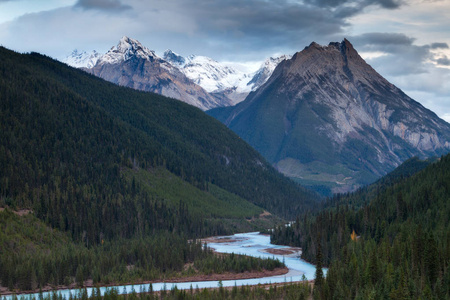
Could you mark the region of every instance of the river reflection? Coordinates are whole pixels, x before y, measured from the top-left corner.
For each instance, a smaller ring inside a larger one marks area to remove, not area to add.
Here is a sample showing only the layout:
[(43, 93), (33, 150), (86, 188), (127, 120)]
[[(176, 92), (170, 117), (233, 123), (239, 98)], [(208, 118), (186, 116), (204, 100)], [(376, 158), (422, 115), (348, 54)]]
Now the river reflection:
[[(304, 275), (307, 280), (314, 279), (315, 273), (315, 266), (304, 261), (299, 258), (297, 252), (289, 255), (278, 255), (267, 252), (267, 249), (289, 249), (290, 247), (270, 244), (270, 237), (266, 235), (262, 235), (257, 232), (249, 233), (237, 234), (230, 236), (219, 237), (214, 240), (219, 241), (208, 243), (208, 246), (216, 250), (216, 252), (242, 254), (255, 257), (266, 258), (277, 258), (285, 263), (289, 270), (288, 274), (251, 279), (225, 280), (221, 281), (223, 287), (232, 286), (251, 285), (297, 281), (301, 281)], [(173, 283), (169, 282), (153, 283), (152, 287), (154, 291), (169, 290), (176, 286), (179, 289), (201, 288), (218, 287), (219, 281), (200, 281), (198, 282), (193, 282)], [(138, 292), (149, 289), (150, 284), (144, 284), (140, 285), (133, 285), (115, 286), (118, 290), (119, 294), (130, 293), (134, 290)], [(58, 290), (57, 292), (67, 299), (72, 295), (79, 293), (79, 289)], [(22, 296), (25, 299), (38, 298), (38, 294), (30, 294)], [(102, 296), (110, 287), (102, 287), (100, 289)], [(93, 288), (87, 288), (88, 295), (91, 295)], [(1, 299), (11, 300), (12, 296), (6, 296)], [(50, 293), (43, 293), (44, 297), (50, 295)], [(326, 269), (324, 269), (324, 275), (326, 275)]]

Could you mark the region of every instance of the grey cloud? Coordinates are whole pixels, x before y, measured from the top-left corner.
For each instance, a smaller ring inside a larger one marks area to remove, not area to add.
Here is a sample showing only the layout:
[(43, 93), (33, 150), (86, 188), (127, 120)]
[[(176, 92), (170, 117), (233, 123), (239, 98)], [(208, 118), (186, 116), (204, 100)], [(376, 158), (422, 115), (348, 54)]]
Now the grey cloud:
[(389, 9), (393, 9), (397, 8), (401, 5), (401, 1), (391, 0), (365, 0), (361, 1), (355, 0), (308, 0), (305, 2), (321, 7), (325, 6), (330, 7), (336, 7), (344, 5), (361, 7), (359, 8), (362, 9), (368, 6), (373, 5), (377, 5), (381, 7)]
[(352, 38), (354, 41), (365, 46), (371, 45), (376, 46), (388, 46), (386, 45), (395, 46), (411, 46), (416, 39), (409, 37), (404, 34), (400, 33), (382, 33), (374, 32), (372, 33), (366, 33)]
[(399, 7), (402, 3), (401, 1), (387, 0), (376, 0), (371, 3), (373, 4), (379, 4), (381, 7), (389, 9), (395, 9)]
[(447, 43), (432, 43), (431, 46), (432, 49), (448, 49), (449, 47)]
[[(220, 1), (198, 0), (176, 0), (172, 1), (154, 1), (152, 9), (164, 12), (169, 10), (173, 15), (188, 16), (196, 26), (194, 31), (190, 33), (189, 39), (197, 40), (197, 44), (205, 43), (202, 49), (204, 55), (211, 55), (219, 59), (236, 59), (237, 54), (242, 59), (263, 59), (265, 55), (269, 55), (287, 48), (295, 50), (300, 50), (306, 45), (320, 37), (320, 42), (328, 42), (332, 36), (343, 32), (343, 28), (348, 25), (345, 19), (335, 17), (331, 10), (297, 3), (287, 0), (270, 1), (254, 0), (243, 1), (239, 0)], [(171, 18), (172, 26), (182, 27), (181, 21), (175, 16)], [(146, 17), (151, 20), (150, 8)], [(165, 38), (169, 39), (171, 34), (167, 32)], [(251, 57), (258, 54), (258, 57)]]
[(450, 66), (450, 59), (446, 56), (443, 57), (438, 59), (437, 58), (436, 63), (439, 65), (446, 66)]
[(322, 8), (331, 8), (335, 9), (334, 14), (336, 17), (345, 18), (353, 16), (358, 14), (362, 12), (366, 7), (371, 6), (378, 6), (387, 9), (396, 9), (400, 7), (403, 1), (399, 0), (339, 0), (306, 0), (305, 2), (314, 6)]
[(339, 19), (333, 17), (331, 11), (312, 7), (308, 7), (301, 4), (290, 3), (289, 1), (268, 1), (254, 0), (246, 1), (244, 6), (242, 1), (204, 1), (183, 1), (183, 3), (189, 3), (183, 7), (188, 10), (193, 6), (192, 13), (198, 13), (199, 18), (199, 22), (213, 26), (211, 29), (220, 30), (238, 30), (244, 33), (269, 35), (276, 32), (280, 34), (300, 31), (306, 28), (318, 33), (332, 33), (340, 31), (345, 22)]
[(439, 54), (432, 53), (431, 50), (442, 49), (449, 49), (448, 43), (433, 43), (429, 45), (418, 46), (414, 44), (415, 39), (400, 33), (367, 33), (352, 38), (355, 44), (359, 47), (360, 51), (380, 51), (389, 55), (378, 58), (372, 59), (373, 63), (380, 65), (381, 68), (385, 69), (391, 74), (395, 75), (412, 73), (416, 74), (426, 72), (425, 64), (429, 60), (434, 61), (439, 65), (449, 65), (449, 59), (445, 56), (439, 57)]
[(395, 76), (426, 73), (427, 71), (426, 61), (432, 58), (429, 45), (420, 46), (414, 45), (415, 39), (400, 33), (368, 33), (349, 38), (354, 44), (356, 48), (359, 52), (381, 52), (387, 55), (367, 60), (375, 69), (380, 70), (380, 73)]
[(132, 8), (128, 5), (126, 5), (122, 4), (119, 0), (78, 0), (78, 1), (75, 5), (75, 7), (79, 7), (85, 9), (94, 9), (110, 11), (117, 11), (126, 10)]

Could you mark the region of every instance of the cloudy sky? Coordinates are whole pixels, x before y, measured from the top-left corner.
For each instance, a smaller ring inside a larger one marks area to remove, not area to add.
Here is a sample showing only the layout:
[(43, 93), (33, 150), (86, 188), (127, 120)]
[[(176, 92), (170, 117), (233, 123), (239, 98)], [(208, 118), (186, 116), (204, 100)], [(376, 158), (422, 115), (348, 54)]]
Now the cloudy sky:
[(209, 56), (219, 61), (238, 62), (250, 62), (252, 66), (270, 56), (295, 53), (314, 41), (323, 45), (348, 38), (358, 52), (383, 76), (444, 119), (450, 122), (450, 0), (224, 0), (0, 0), (0, 45), (21, 52), (36, 51), (61, 60), (75, 49), (90, 51), (95, 49), (103, 54), (125, 35), (137, 39), (144, 45), (160, 54), (168, 48), (182, 55), (196, 54)]

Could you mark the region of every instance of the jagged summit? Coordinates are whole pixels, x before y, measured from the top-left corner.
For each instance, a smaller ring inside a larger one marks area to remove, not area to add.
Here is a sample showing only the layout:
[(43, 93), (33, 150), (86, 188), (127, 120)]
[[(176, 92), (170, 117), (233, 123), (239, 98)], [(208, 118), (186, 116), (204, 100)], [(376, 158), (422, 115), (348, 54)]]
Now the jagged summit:
[(138, 41), (127, 36), (123, 36), (117, 45), (112, 47), (109, 51), (98, 60), (98, 64), (117, 64), (130, 59), (134, 57), (144, 59), (151, 61), (155, 59), (159, 59), (155, 52), (145, 47)]
[(184, 66), (186, 64), (186, 60), (185, 58), (169, 49), (168, 49), (164, 52), (163, 57), (163, 59), (172, 64), (180, 67)]
[(393, 169), (406, 159), (415, 156), (425, 157), (447, 153), (450, 149), (450, 125), (409, 97), (375, 71), (358, 53), (347, 39), (341, 42), (331, 43), (326, 47), (313, 42), (302, 51), (295, 54), (291, 59), (280, 62), (266, 83), (233, 108), (215, 110), (210, 113), (226, 124), (259, 151), (283, 173), (305, 183), (323, 185), (337, 192), (344, 192), (366, 184)]

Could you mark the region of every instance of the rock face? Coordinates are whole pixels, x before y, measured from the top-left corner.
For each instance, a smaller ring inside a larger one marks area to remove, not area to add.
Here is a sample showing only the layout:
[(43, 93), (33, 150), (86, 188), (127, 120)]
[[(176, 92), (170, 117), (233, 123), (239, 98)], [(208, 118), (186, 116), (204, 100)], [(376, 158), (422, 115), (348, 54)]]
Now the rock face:
[(233, 107), (215, 109), (208, 112), (224, 123), (260, 152), (284, 174), (304, 184), (312, 186), (323, 192), (346, 192), (368, 183), (385, 174), (412, 156), (427, 157), (447, 153), (450, 149), (450, 124), (442, 120), (435, 114), (412, 99), (386, 80), (363, 60), (347, 39), (340, 43), (332, 43), (324, 47), (314, 43), (297, 53), (289, 60), (282, 61), (275, 70), (269, 80), (257, 90), (249, 95), (246, 100)]
[(111, 82), (124, 86), (144, 91), (153, 92), (169, 97), (177, 99), (198, 107), (204, 110), (222, 106), (219, 99), (211, 95), (184, 75), (180, 70), (156, 55), (154, 51), (148, 49), (136, 40), (127, 37), (123, 37), (118, 44), (98, 59), (97, 63), (91, 68), (85, 68), (86, 71)]

